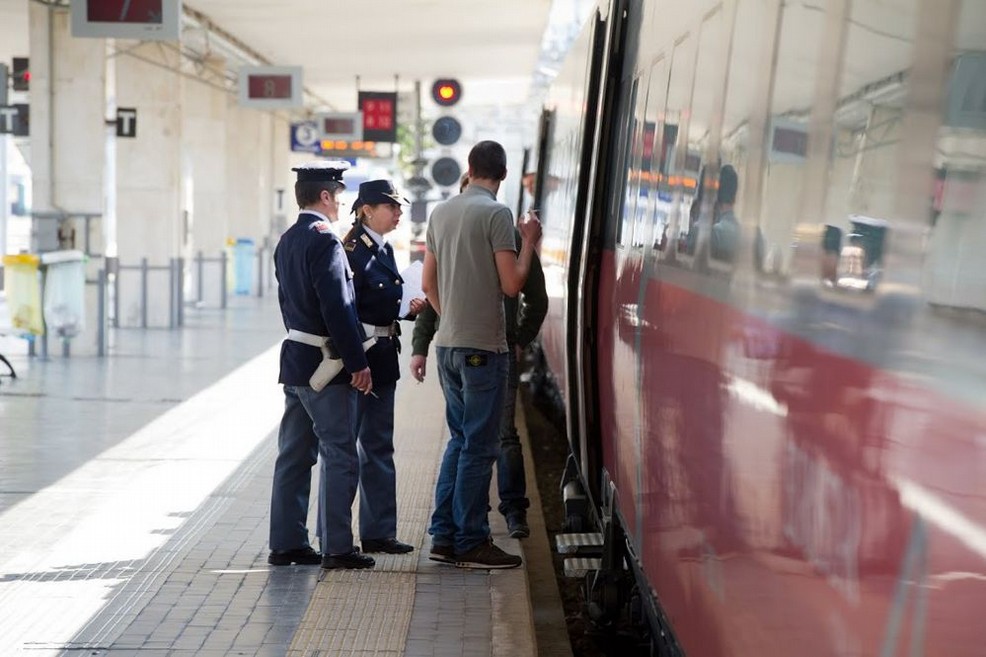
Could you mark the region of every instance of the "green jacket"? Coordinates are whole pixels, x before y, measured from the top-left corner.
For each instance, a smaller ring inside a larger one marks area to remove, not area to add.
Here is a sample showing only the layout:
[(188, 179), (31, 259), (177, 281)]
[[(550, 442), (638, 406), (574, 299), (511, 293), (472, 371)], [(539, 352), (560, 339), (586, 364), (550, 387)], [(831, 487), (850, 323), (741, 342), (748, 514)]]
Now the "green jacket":
[[(510, 347), (516, 346), (526, 347), (537, 335), (547, 313), (548, 303), (544, 275), (539, 258), (535, 252), (532, 258), (530, 270), (527, 280), (518, 297), (504, 297), (506, 339)], [(412, 355), (426, 355), (431, 342), (438, 329), (439, 316), (429, 304), (416, 318), (412, 338)], [(517, 240), (519, 249), (522, 242), (518, 233)]]

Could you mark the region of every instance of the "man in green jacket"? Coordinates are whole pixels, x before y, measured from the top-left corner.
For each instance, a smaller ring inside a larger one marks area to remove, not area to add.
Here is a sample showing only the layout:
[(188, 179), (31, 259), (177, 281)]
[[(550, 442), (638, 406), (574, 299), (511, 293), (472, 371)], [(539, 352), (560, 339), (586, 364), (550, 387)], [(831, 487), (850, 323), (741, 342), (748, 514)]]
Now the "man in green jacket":
[[(535, 339), (547, 313), (548, 303), (544, 275), (538, 256), (534, 254), (528, 277), (519, 297), (504, 297), (506, 339), (513, 356), (509, 361), (508, 382), (500, 426), (501, 449), (497, 461), (497, 479), (500, 502), (498, 510), (506, 519), (510, 536), (514, 538), (524, 538), (530, 535), (526, 515), (530, 503), (526, 495), (526, 481), (521, 443), (514, 421), (517, 392), (519, 381), (518, 362), (524, 348)], [(420, 382), (425, 379), (427, 356), (430, 344), (437, 330), (439, 317), (430, 305), (418, 315), (413, 329), (411, 368), (412, 376)], [(518, 250), (521, 245), (521, 237), (517, 234)]]

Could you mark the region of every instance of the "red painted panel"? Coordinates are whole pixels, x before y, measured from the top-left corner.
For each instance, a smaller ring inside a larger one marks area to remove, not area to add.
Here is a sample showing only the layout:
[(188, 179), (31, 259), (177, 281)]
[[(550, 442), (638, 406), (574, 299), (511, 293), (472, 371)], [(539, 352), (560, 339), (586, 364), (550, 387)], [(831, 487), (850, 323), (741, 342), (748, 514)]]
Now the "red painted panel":
[(644, 568), (687, 654), (752, 656), (921, 654), (978, 655), (986, 643), (986, 626), (973, 615), (986, 604), (986, 413), (916, 380), (834, 353), (730, 305), (665, 282), (649, 281), (641, 317), (632, 281), (640, 275), (631, 260), (607, 250), (602, 268), (599, 342), (603, 460), (619, 490), (619, 505)]

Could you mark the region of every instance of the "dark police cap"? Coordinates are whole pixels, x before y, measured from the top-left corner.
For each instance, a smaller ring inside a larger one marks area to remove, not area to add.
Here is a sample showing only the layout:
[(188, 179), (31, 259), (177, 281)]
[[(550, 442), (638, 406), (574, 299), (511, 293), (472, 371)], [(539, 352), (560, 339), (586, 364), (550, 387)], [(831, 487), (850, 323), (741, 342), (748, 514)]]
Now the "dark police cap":
[(384, 203), (408, 204), (407, 198), (402, 197), (392, 183), (388, 180), (373, 180), (361, 183), (359, 187), (358, 199), (360, 204), (372, 205)]
[(297, 182), (326, 182), (333, 181), (344, 185), (342, 178), (343, 172), (350, 167), (349, 163), (344, 161), (316, 161), (295, 167), (291, 170), (297, 172)]

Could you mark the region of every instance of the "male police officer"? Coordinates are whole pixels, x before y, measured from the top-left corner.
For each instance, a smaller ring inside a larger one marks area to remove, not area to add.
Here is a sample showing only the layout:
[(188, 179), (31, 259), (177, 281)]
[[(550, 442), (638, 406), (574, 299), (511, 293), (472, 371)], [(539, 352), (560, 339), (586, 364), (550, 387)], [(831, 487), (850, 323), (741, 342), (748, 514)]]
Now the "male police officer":
[[(356, 445), (356, 415), (358, 392), (368, 394), (372, 389), (372, 380), (363, 345), (364, 336), (355, 312), (352, 276), (342, 243), (329, 226), (338, 218), (338, 195), (344, 187), (341, 173), (349, 166), (345, 163), (318, 162), (292, 170), (297, 171), (296, 198), (301, 210), (297, 222), (283, 234), (273, 254), (281, 312), (288, 335), (282, 345), (279, 382), (284, 384), (285, 406), (278, 438), (278, 451), (272, 487), (269, 564), (276, 565), (321, 563), (322, 568), (371, 568), (375, 561), (354, 547), (351, 527), (352, 507), (358, 483), (358, 461)], [(319, 516), (321, 556), (310, 547), (306, 522), (311, 484), (311, 470), (320, 456)], [(327, 353), (341, 359), (345, 369), (325, 384), (312, 378)]]

